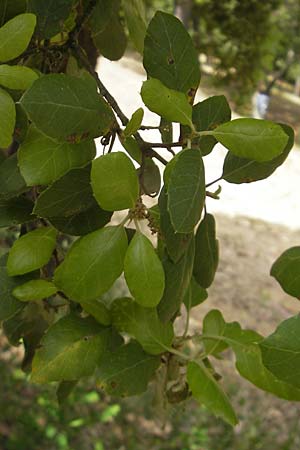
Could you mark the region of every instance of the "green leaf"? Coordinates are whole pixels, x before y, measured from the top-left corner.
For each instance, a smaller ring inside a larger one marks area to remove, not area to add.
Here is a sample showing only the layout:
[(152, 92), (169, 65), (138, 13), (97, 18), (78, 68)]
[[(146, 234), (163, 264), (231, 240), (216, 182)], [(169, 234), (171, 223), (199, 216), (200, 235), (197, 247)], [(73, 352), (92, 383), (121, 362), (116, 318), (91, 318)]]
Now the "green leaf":
[(56, 181), (41, 193), (36, 202), (34, 210), (34, 213), (42, 217), (68, 217), (76, 215), (86, 210), (95, 204), (90, 183), (90, 178), (91, 166), (90, 164), (83, 168), (75, 169), (70, 171), (65, 175)]
[(23, 66), (11, 66), (2, 64), (4, 65), (0, 65), (0, 85), (4, 86), (5, 88), (17, 90), (25, 90), (29, 88), (38, 77), (38, 74), (30, 68)]
[(96, 372), (96, 378), (101, 388), (105, 390), (107, 394), (115, 396), (131, 396), (140, 394), (146, 391), (149, 382), (160, 364), (160, 357), (154, 356), (145, 353), (140, 345), (135, 342), (130, 342), (129, 344), (119, 347), (115, 352), (108, 354)]
[(168, 88), (157, 79), (151, 78), (143, 83), (141, 94), (144, 104), (153, 112), (159, 115), (165, 119), (172, 122), (177, 122), (192, 127), (192, 107), (189, 103), (185, 94)]
[(54, 1), (28, 0), (28, 11), (34, 13), (37, 17), (37, 33), (39, 37), (45, 39), (49, 39), (57, 34), (62, 30), (62, 26), (63, 22), (67, 19), (70, 13), (75, 0), (56, 0)]
[(101, 300), (91, 299), (93, 300), (86, 300), (80, 303), (83, 309), (83, 310), (95, 318), (97, 322), (98, 322), (103, 325), (107, 326), (111, 324), (111, 316), (110, 312), (105, 305)]
[(242, 118), (231, 121), (219, 126), (213, 130), (212, 135), (229, 150), (238, 157), (246, 158), (260, 162), (269, 161), (273, 159), (284, 151), (288, 141), (288, 137), (280, 125), (274, 123), (269, 121), (250, 118), (246, 119)]
[(293, 247), (287, 250), (276, 260), (271, 269), (271, 275), (277, 280), (284, 291), (290, 295), (300, 300), (300, 246), (296, 247)]
[(100, 208), (95, 199), (85, 210), (70, 216), (66, 217), (49, 217), (48, 219), (53, 226), (63, 233), (75, 236), (83, 236), (104, 227), (108, 222), (109, 224), (112, 214), (112, 213), (104, 210)]
[[(258, 344), (262, 341), (262, 337), (256, 333), (250, 330), (242, 330), (240, 326), (237, 322), (226, 324), (219, 311), (210, 312), (215, 316), (215, 330), (218, 323), (220, 325), (219, 332), (219, 336), (214, 336), (216, 342), (219, 346), (221, 341), (232, 347), (236, 358), (236, 367), (240, 375), (262, 390), (273, 394), (280, 398), (296, 401), (300, 401), (300, 390), (297, 389), (286, 383), (281, 381), (277, 378), (267, 369), (263, 363), (260, 348)], [(219, 320), (218, 315), (222, 317)]]
[(140, 164), (142, 163), (142, 152), (136, 140), (131, 136), (130, 136), (125, 139), (122, 139), (121, 142), (123, 146), (127, 152), (134, 160)]
[(168, 188), (168, 208), (170, 215), (171, 221), (175, 231), (179, 233), (189, 233), (193, 231), (195, 226), (200, 220), (206, 196), (204, 167), (200, 149), (186, 149), (178, 158), (171, 173)]
[[(98, 24), (94, 25), (96, 22), (94, 19), (91, 23), (92, 37), (95, 45), (100, 54), (106, 58), (113, 61), (118, 60), (124, 55), (127, 45), (127, 37), (119, 16), (119, 2), (114, 0), (110, 12), (110, 7), (108, 13), (103, 12), (103, 8), (100, 14), (104, 15), (104, 20), (100, 20), (100, 27)], [(101, 27), (107, 18), (108, 20), (104, 28)], [(104, 3), (103, 1), (99, 3)]]
[(194, 46), (192, 40), (181, 21), (172, 15), (158, 11), (151, 21), (147, 30), (144, 48), (144, 59), (143, 63), (149, 77), (157, 78), (168, 87), (186, 93), (193, 97), (198, 87), (200, 80), (200, 73), (198, 55)]
[[(193, 110), (192, 119), (194, 124), (197, 131), (201, 131), (212, 130), (223, 123), (231, 120), (231, 112), (230, 107), (227, 101), (225, 96), (222, 95), (210, 97), (201, 102), (200, 102), (193, 106)], [(204, 156), (210, 153), (213, 149), (217, 141), (213, 136), (203, 136), (199, 138), (199, 145), (202, 155)]]
[(220, 340), (214, 339), (205, 339), (204, 342), (206, 354), (217, 355), (222, 352), (230, 346), (227, 340), (222, 340), (222, 337), (226, 337), (233, 336), (239, 340), (241, 336), (242, 332), (240, 325), (236, 322), (226, 323), (220, 311), (216, 310), (212, 310), (208, 312), (203, 321), (203, 336), (207, 335), (220, 336)]
[(198, 284), (194, 277), (192, 277), (190, 283), (190, 284), (187, 290), (183, 301), (188, 311), (192, 308), (202, 303), (208, 298), (208, 294), (206, 290)]
[(300, 364), (300, 316), (299, 314), (282, 322), (272, 334), (259, 343), (262, 354), (263, 363), (270, 372), (276, 377), (282, 381), (291, 385), (297, 388), (300, 388), (299, 372)]
[(135, 338), (142, 346), (147, 353), (155, 355), (165, 352), (167, 347), (171, 347), (174, 336), (173, 329), (171, 323), (163, 324), (159, 319), (155, 308), (145, 308), (137, 304), (133, 299), (127, 298), (122, 298), (114, 301), (112, 305), (112, 316), (113, 324), (119, 332), (124, 332)]
[(108, 345), (111, 332), (109, 328), (104, 328), (91, 318), (83, 319), (74, 315), (69, 315), (64, 317), (51, 326), (41, 341), (41, 346), (37, 351), (33, 360), (31, 380), (36, 383), (46, 383), (54, 381), (70, 381), (92, 375), (95, 369), (105, 352)]
[(145, 307), (155, 307), (160, 301), (164, 292), (165, 282), (164, 270), (160, 261), (150, 240), (140, 232), (137, 231), (129, 245), (126, 255), (124, 265), (124, 274), (129, 289), (136, 302)]
[(45, 298), (49, 297), (55, 294), (57, 290), (53, 283), (42, 279), (32, 280), (25, 283), (15, 288), (12, 293), (20, 301), (27, 302), (41, 300)]
[(292, 128), (283, 124), (279, 124), (282, 128), (289, 138), (283, 153), (269, 161), (259, 163), (255, 161), (244, 158), (240, 158), (229, 152), (228, 152), (224, 161), (222, 178), (228, 182), (236, 184), (249, 183), (265, 179), (272, 175), (277, 168), (282, 165), (288, 156), (294, 144), (294, 132)]
[(183, 255), (187, 249), (193, 236), (193, 233), (176, 233), (173, 227), (171, 222), (170, 215), (167, 208), (167, 203), (168, 199), (166, 191), (164, 187), (161, 191), (158, 203), (160, 212), (160, 227), (162, 238), (165, 242), (168, 254), (174, 263), (177, 263)]
[(192, 276), (193, 266), (195, 247), (195, 243), (194, 239), (190, 239), (189, 245), (182, 258), (175, 264), (168, 258), (164, 258), (163, 263), (165, 274), (165, 290), (161, 301), (158, 307), (159, 317), (163, 322), (167, 322), (173, 318), (179, 310), (190, 284)]
[(7, 200), (17, 196), (24, 192), (28, 189), (18, 167), (17, 154), (13, 154), (13, 155), (6, 159), (0, 165), (0, 197)]
[(8, 227), (15, 226), (18, 224), (22, 224), (31, 221), (35, 217), (31, 215), (34, 205), (31, 201), (23, 197), (19, 197), (17, 198), (13, 198), (9, 200), (5, 200), (1, 199), (0, 202), (0, 227)]
[(0, 29), (0, 62), (6, 62), (11, 60), (17, 57), (23, 53), (27, 48), (29, 44), (35, 28), (36, 24), (36, 19), (35, 15), (31, 14), (21, 14), (16, 16), (4, 24)]
[(189, 362), (187, 370), (187, 380), (193, 396), (196, 400), (207, 407), (212, 413), (218, 417), (220, 417), (232, 426), (236, 425), (238, 421), (234, 411), (226, 395), (218, 383), (210, 372), (204, 365), (203, 363)]
[(70, 144), (66, 142), (57, 143), (43, 134), (39, 132), (33, 125), (28, 132), (25, 140), (20, 147), (18, 151), (18, 158), (20, 170), (28, 186), (41, 185), (47, 185), (57, 180), (72, 169), (84, 166), (96, 156), (96, 149), (94, 141), (87, 141), (77, 144)]
[(109, 211), (116, 211), (134, 207), (139, 195), (139, 187), (138, 178), (133, 164), (129, 158), (122, 152), (116, 152), (102, 156), (93, 161), (91, 175), (91, 182), (95, 198), (101, 207)]
[(129, 32), (130, 37), (135, 47), (140, 54), (143, 54), (144, 46), (144, 42), (146, 34), (146, 29), (147, 29), (145, 16), (146, 16), (145, 6), (143, 0), (134, 0), (128, 1), (124, 0), (123, 4), (127, 25)]
[(58, 267), (55, 272), (54, 281), (55, 285), (73, 300), (80, 302), (97, 298), (110, 289), (114, 282), (122, 274), (125, 255), (127, 248), (127, 238), (124, 228), (117, 226), (111, 226), (99, 230), (89, 234), (77, 240), (72, 246), (66, 256), (64, 261)]
[(124, 131), (124, 134), (126, 138), (130, 136), (135, 134), (139, 129), (142, 123), (142, 122), (144, 115), (144, 110), (141, 108), (139, 108), (133, 113), (131, 118), (126, 127)]
[(0, 321), (6, 320), (13, 316), (18, 312), (22, 310), (24, 306), (24, 304), (18, 301), (12, 294), (13, 289), (28, 280), (27, 276), (17, 277), (12, 277), (8, 276), (6, 267), (7, 261), (7, 253), (0, 258)]
[(56, 230), (51, 227), (42, 227), (44, 228), (39, 228), (24, 235), (17, 240), (13, 245), (9, 253), (7, 264), (7, 271), (10, 276), (21, 275), (38, 269), (47, 264), (56, 245), (56, 238), (57, 234)]
[(152, 158), (146, 157), (145, 156), (142, 166), (138, 171), (140, 184), (142, 189), (142, 193), (150, 196), (154, 196), (158, 194), (160, 190), (161, 184), (161, 176), (159, 168), (153, 161)]
[(115, 121), (114, 116), (110, 108), (98, 93), (89, 80), (68, 76), (64, 74), (49, 74), (41, 77), (35, 81), (30, 89), (26, 91), (21, 99), (21, 103), (28, 115), (30, 119), (41, 132), (59, 142), (64, 141), (71, 143), (79, 143), (80, 141), (90, 139), (107, 134)]
[(213, 282), (218, 265), (219, 259), (219, 244), (216, 235), (216, 224), (214, 216), (210, 214), (206, 214), (199, 226), (196, 233), (195, 240), (195, 256), (193, 273), (197, 282), (204, 288), (208, 288)]
[(12, 142), (13, 135), (16, 121), (16, 111), (14, 102), (11, 96), (6, 92), (0, 88), (0, 147), (7, 148)]

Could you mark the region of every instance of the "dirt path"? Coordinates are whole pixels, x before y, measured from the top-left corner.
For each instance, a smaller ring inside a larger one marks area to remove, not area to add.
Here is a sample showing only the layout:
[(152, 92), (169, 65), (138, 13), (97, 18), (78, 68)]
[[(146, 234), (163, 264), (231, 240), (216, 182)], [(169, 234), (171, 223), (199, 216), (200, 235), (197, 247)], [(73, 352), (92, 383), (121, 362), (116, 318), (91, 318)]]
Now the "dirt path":
[[(299, 149), (294, 149), (285, 164), (280, 168), (267, 180), (245, 185), (235, 185), (224, 182), (220, 183), (223, 189), (220, 202), (208, 198), (208, 209), (212, 212), (224, 213), (229, 216), (246, 216), (260, 219), (267, 222), (285, 225), (292, 229), (300, 229), (300, 201), (299, 197), (300, 175), (300, 153)], [(129, 58), (125, 58), (119, 62), (111, 62), (102, 58), (99, 63), (98, 70), (104, 83), (114, 95), (122, 109), (129, 115), (143, 105), (139, 94), (142, 83), (146, 77), (141, 64)], [(207, 181), (209, 182), (221, 176), (223, 162), (226, 150), (219, 144), (211, 154), (205, 158)], [(146, 110), (144, 123), (151, 125), (158, 125), (158, 117)], [(151, 131), (144, 132), (145, 139), (159, 142), (156, 132)], [(200, 90), (197, 95), (197, 100), (201, 100), (206, 97)], [(165, 157), (168, 158), (168, 152), (163, 152)]]

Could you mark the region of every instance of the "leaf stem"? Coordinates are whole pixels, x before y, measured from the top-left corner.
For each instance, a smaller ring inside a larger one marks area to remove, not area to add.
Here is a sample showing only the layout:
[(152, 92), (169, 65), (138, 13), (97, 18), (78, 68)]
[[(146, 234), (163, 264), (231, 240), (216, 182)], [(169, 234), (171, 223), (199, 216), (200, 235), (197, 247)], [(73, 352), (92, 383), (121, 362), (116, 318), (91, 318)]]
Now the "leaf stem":
[(223, 175), (220, 176), (220, 177), (211, 182), (207, 184), (206, 183), (206, 188), (207, 188), (220, 181), (223, 179)]

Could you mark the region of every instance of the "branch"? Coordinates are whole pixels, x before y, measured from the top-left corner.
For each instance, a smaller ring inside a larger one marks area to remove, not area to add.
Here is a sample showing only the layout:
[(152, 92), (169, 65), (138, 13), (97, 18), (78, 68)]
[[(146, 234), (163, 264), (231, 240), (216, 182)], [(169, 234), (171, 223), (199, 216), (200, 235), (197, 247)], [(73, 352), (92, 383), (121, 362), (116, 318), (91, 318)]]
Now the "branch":
[[(107, 89), (99, 78), (98, 73), (94, 69), (90, 63), (88, 59), (81, 48), (77, 44), (73, 49), (74, 53), (85, 68), (91, 74), (95, 80), (101, 94), (106, 100), (116, 114), (120, 120), (123, 126), (126, 126), (129, 121), (127, 117), (123, 112), (114, 98)], [(134, 135), (143, 152), (147, 154), (150, 157), (154, 157), (158, 160), (163, 164), (166, 165), (168, 162), (156, 152), (152, 148), (152, 144), (144, 141), (138, 132)], [(161, 146), (164, 147), (164, 145)]]

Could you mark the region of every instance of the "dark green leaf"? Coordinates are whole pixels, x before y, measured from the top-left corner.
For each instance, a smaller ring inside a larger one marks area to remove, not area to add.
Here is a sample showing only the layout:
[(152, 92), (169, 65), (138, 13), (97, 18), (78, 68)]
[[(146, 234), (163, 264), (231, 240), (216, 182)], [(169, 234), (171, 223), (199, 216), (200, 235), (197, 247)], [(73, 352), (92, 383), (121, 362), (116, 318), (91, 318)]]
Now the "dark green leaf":
[(12, 294), (13, 289), (28, 280), (27, 276), (17, 277), (9, 277), (7, 273), (7, 267), (6, 269), (7, 259), (7, 253), (0, 258), (0, 321), (7, 320), (23, 308), (24, 304), (18, 301)]
[(21, 14), (14, 17), (3, 25), (0, 29), (0, 62), (6, 62), (11, 60), (17, 57), (23, 53), (28, 46), (34, 31), (36, 24), (36, 17), (32, 14)]
[(175, 264), (168, 258), (163, 259), (163, 263), (165, 274), (165, 290), (161, 301), (158, 307), (159, 317), (163, 322), (167, 322), (172, 319), (179, 310), (183, 301), (191, 280), (192, 275), (195, 247), (195, 243), (194, 239), (190, 239), (189, 245), (182, 258)]
[[(196, 129), (198, 131), (212, 130), (222, 123), (227, 122), (231, 120), (231, 111), (228, 103), (225, 96), (222, 95), (218, 96), (214, 96), (207, 99), (194, 105), (192, 118)], [(199, 144), (202, 155), (204, 156), (210, 153), (214, 147), (217, 141), (213, 136), (203, 136), (199, 138)]]
[(41, 185), (46, 185), (54, 182), (72, 169), (84, 166), (96, 156), (96, 149), (94, 141), (87, 141), (77, 144), (70, 144), (66, 142), (59, 143), (54, 141), (38, 131), (35, 127), (30, 127), (25, 140), (19, 149), (18, 154), (18, 158), (20, 170), (28, 186)]
[(147, 30), (144, 49), (144, 59), (143, 63), (149, 77), (153, 77), (158, 79), (168, 87), (189, 94), (193, 98), (200, 81), (200, 73), (198, 55), (191, 39), (183, 24), (177, 18), (172, 15), (158, 11), (151, 21)]
[(51, 282), (40, 279), (32, 280), (25, 283), (15, 288), (12, 293), (18, 300), (24, 302), (41, 300), (48, 297), (54, 295), (57, 291), (56, 287)]
[[(98, 31), (99, 27), (97, 24), (94, 30), (92, 26), (92, 37), (95, 45), (100, 54), (109, 59), (113, 61), (118, 60), (124, 55), (127, 45), (127, 39), (124, 28), (120, 20), (119, 13), (119, 2), (116, 1), (112, 8), (112, 12), (109, 16), (108, 21), (102, 31)], [(106, 18), (106, 14), (104, 14), (105, 19)]]
[(110, 288), (114, 282), (122, 274), (125, 255), (127, 248), (127, 238), (124, 228), (116, 226), (117, 227), (107, 227), (89, 234), (79, 239), (72, 245), (63, 262), (56, 270), (54, 278), (54, 284), (70, 298), (79, 302), (98, 298)]
[(94, 205), (94, 200), (90, 183), (91, 164), (86, 167), (69, 171), (66, 175), (56, 181), (41, 193), (35, 205), (34, 213), (42, 217), (71, 217), (85, 211)]
[(212, 413), (221, 418), (233, 426), (239, 422), (238, 421), (234, 411), (226, 395), (218, 383), (210, 372), (204, 365), (203, 363), (189, 362), (187, 372), (187, 380), (193, 396), (196, 400), (205, 405)]
[(26, 9), (26, 0), (0, 0), (0, 26), (14, 17), (20, 14), (25, 13)]
[(20, 104), (16, 104), (16, 120), (14, 134), (14, 140), (18, 143), (20, 144), (25, 140), (29, 126), (29, 124), (27, 116), (24, 110), (21, 106)]
[(70, 13), (75, 0), (58, 0), (52, 1), (48, 0), (28, 0), (28, 11), (36, 15), (37, 17), (37, 33), (40, 38), (49, 39), (57, 34), (62, 30), (62, 26), (63, 22), (67, 19)]
[(176, 161), (171, 173), (168, 188), (168, 208), (172, 224), (174, 228), (175, 232), (184, 233), (191, 233), (201, 217), (206, 195), (204, 167), (200, 149), (187, 149), (181, 153)]
[(120, 1), (118, 0), (97, 0), (96, 5), (92, 12), (89, 22), (92, 32), (92, 36), (96, 36), (102, 32), (107, 26), (112, 15), (114, 10), (118, 8)]
[(142, 0), (133, 0), (129, 1), (123, 1), (125, 15), (129, 32), (130, 37), (135, 47), (139, 53), (143, 54), (144, 46), (144, 42), (147, 28), (146, 23), (145, 14), (146, 16), (144, 1)]
[(281, 126), (269, 121), (250, 118), (246, 119), (242, 118), (231, 121), (219, 126), (213, 130), (212, 135), (229, 150), (238, 157), (246, 158), (260, 162), (269, 161), (281, 154), (284, 150), (288, 142), (288, 137)]
[(35, 217), (31, 215), (34, 205), (31, 201), (27, 199), (22, 197), (14, 198), (8, 200), (0, 200), (0, 227), (8, 227), (13, 226), (31, 221)]
[(100, 385), (108, 394), (116, 396), (129, 396), (141, 394), (146, 390), (149, 382), (153, 376), (160, 363), (160, 357), (150, 355), (144, 352), (141, 346), (137, 342), (133, 342), (120, 347), (114, 352), (109, 354), (98, 368), (96, 373), (97, 381)]
[(138, 171), (139, 175), (140, 184), (142, 188), (144, 194), (153, 196), (158, 194), (160, 190), (161, 184), (161, 177), (159, 167), (153, 162), (152, 158), (147, 158), (144, 159), (141, 169)]
[(135, 338), (142, 346), (146, 352), (155, 355), (165, 352), (166, 348), (171, 346), (174, 336), (173, 329), (171, 323), (163, 324), (159, 319), (155, 308), (145, 308), (137, 304), (133, 299), (127, 298), (122, 298), (114, 301), (112, 305), (112, 314), (113, 324), (119, 332), (124, 332)]
[(104, 328), (91, 318), (83, 319), (74, 315), (67, 315), (51, 326), (41, 341), (41, 346), (37, 351), (33, 360), (32, 373), (31, 378), (33, 382), (40, 383), (45, 383), (55, 381), (70, 381), (79, 379), (79, 378), (92, 375), (99, 361), (105, 352), (108, 345), (111, 332), (109, 328)]
[(11, 96), (7, 92), (0, 88), (0, 147), (7, 148), (11, 144), (16, 121), (16, 111), (14, 102)]
[(66, 141), (70, 143), (78, 143), (83, 140), (91, 139), (100, 136), (105, 135), (110, 129), (115, 120), (112, 111), (96, 90), (89, 80), (73, 77), (62, 74), (49, 74), (42, 77), (35, 81), (30, 89), (26, 91), (21, 100), (21, 103), (28, 115), (30, 119), (39, 130), (46, 135), (58, 141)]
[(293, 247), (285, 251), (275, 262), (272, 267), (271, 271), (271, 275), (277, 280), (284, 291), (290, 295), (300, 300), (300, 246), (296, 247)]
[(139, 195), (139, 187), (138, 178), (133, 164), (129, 158), (122, 152), (116, 152), (102, 156), (93, 161), (91, 175), (91, 181), (94, 194), (95, 197), (100, 206), (106, 210), (111, 211), (121, 210), (134, 207)]
[(58, 403), (60, 406), (64, 404), (64, 403), (77, 385), (78, 381), (74, 380), (76, 381), (63, 381), (59, 383), (56, 393)]
[(148, 109), (171, 122), (178, 122), (184, 125), (192, 126), (192, 108), (185, 94), (168, 88), (157, 79), (151, 78), (143, 83), (141, 94), (144, 103), (148, 108)]
[(56, 228), (63, 233), (75, 236), (83, 236), (104, 227), (108, 222), (109, 224), (112, 214), (112, 213), (101, 209), (95, 199), (93, 202), (89, 203), (87, 209), (76, 214), (66, 217), (52, 217), (48, 218), (52, 225)]
[(141, 233), (137, 231), (134, 236), (128, 248), (125, 259), (124, 266), (124, 272), (126, 281), (129, 289), (136, 302), (145, 307), (155, 307), (161, 300), (164, 291), (165, 283), (165, 277), (163, 268), (161, 263), (150, 240)]
[(28, 190), (25, 181), (20, 172), (18, 165), (17, 154), (14, 154), (5, 160), (0, 165), (0, 196), (3, 200), (6, 199), (6, 200), (19, 195), (27, 190)]
[(107, 326), (111, 324), (111, 316), (109, 311), (103, 302), (94, 299), (92, 300), (86, 300), (83, 302), (81, 302), (81, 307), (82, 305), (83, 310), (95, 318), (100, 324), (105, 325)]
[(0, 85), (4, 86), (5, 88), (17, 90), (25, 90), (29, 88), (32, 84), (38, 77), (37, 73), (31, 69), (27, 67), (21, 66), (11, 66), (2, 64), (4, 65), (0, 65)]
[(208, 288), (213, 282), (218, 265), (219, 259), (219, 244), (216, 238), (216, 223), (213, 215), (207, 213), (199, 226), (196, 233), (195, 240), (195, 256), (193, 273), (197, 282), (204, 288)]
[(202, 287), (198, 284), (194, 277), (192, 277), (190, 283), (190, 284), (187, 290), (183, 301), (188, 311), (192, 308), (202, 303), (207, 299), (208, 295), (207, 291)]
[(47, 264), (56, 245), (56, 238), (57, 234), (56, 230), (51, 227), (42, 227), (28, 233), (19, 238), (13, 245), (9, 253), (7, 264), (7, 271), (10, 276), (21, 275), (38, 269)]
[(169, 213), (167, 209), (167, 194), (165, 188), (163, 188), (160, 194), (159, 200), (160, 220), (160, 226), (162, 237), (166, 245), (167, 250), (168, 254), (174, 263), (177, 263), (183, 255), (187, 249), (193, 236), (193, 233), (175, 233), (174, 229), (171, 222)]
[(125, 129), (124, 128), (124, 133), (125, 137), (128, 137), (135, 134), (139, 129), (142, 123), (142, 122), (144, 115), (144, 111), (142, 108), (138, 108), (133, 114)]
[(227, 154), (224, 162), (222, 178), (228, 182), (237, 184), (244, 183), (248, 183), (257, 181), (268, 178), (269, 176), (273, 174), (276, 169), (283, 164), (290, 152), (294, 144), (294, 132), (292, 128), (281, 123), (280, 125), (289, 137), (289, 139), (283, 152), (283, 153), (270, 161), (260, 163), (255, 161), (244, 158), (240, 158), (229, 152)]
[(277, 327), (276, 331), (261, 342), (260, 341), (260, 346), (262, 353), (262, 360), (267, 369), (276, 377), (282, 381), (291, 385), (299, 389), (300, 387), (299, 373), (300, 363), (300, 316), (299, 314), (284, 321)]

